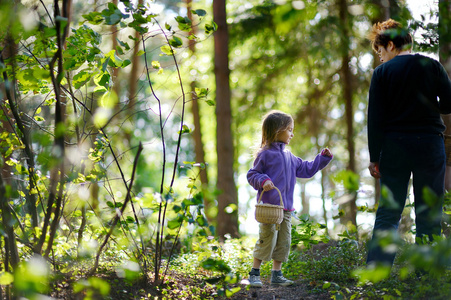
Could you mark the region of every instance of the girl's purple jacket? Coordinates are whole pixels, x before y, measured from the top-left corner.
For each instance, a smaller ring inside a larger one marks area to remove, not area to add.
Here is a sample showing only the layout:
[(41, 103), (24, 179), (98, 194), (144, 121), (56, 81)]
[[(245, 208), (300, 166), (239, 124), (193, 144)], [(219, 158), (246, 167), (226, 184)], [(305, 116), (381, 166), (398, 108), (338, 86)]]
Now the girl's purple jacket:
[[(304, 161), (287, 150), (284, 143), (277, 142), (271, 144), (269, 148), (262, 151), (257, 155), (252, 168), (248, 171), (247, 176), (248, 181), (251, 186), (258, 191), (257, 196), (257, 201), (263, 190), (263, 183), (268, 180), (272, 180), (275, 186), (280, 190), (283, 200), (285, 210), (289, 211), (293, 211), (293, 197), (296, 178), (310, 178), (323, 168), (326, 167), (333, 157), (326, 156), (318, 154), (313, 161)], [(263, 193), (261, 202), (271, 204), (280, 205), (280, 199), (277, 190), (273, 189)]]

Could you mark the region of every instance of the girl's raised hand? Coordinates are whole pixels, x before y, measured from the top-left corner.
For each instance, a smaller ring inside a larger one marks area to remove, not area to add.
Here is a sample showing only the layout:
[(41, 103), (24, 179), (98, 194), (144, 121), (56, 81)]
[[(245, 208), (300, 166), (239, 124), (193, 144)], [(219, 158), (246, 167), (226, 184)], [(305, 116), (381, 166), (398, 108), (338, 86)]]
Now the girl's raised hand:
[(331, 150), (327, 148), (326, 148), (321, 151), (321, 155), (322, 155), (326, 156), (331, 157), (333, 156)]

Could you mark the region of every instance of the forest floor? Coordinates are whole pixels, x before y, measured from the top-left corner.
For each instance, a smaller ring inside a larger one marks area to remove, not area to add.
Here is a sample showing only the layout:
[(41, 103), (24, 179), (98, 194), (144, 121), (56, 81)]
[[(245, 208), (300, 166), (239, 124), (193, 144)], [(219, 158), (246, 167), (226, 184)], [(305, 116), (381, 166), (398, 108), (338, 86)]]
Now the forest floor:
[[(70, 274), (63, 275), (52, 284), (49, 296), (53, 299), (63, 300), (102, 299), (120, 300), (131, 299), (150, 299), (154, 300), (173, 299), (188, 299), (244, 300), (250, 299), (267, 300), (290, 300), (331, 299), (331, 294), (326, 290), (318, 288), (318, 283), (309, 281), (301, 276), (296, 279), (289, 278), (295, 282), (291, 287), (270, 286), (270, 275), (261, 277), (263, 287), (259, 288), (250, 288), (248, 280), (244, 279), (239, 283), (233, 285), (229, 285), (229, 290), (240, 286), (240, 290), (230, 297), (218, 296), (217, 292), (215, 288), (205, 283), (205, 274), (189, 274), (177, 272), (170, 272), (163, 285), (157, 287), (148, 280), (140, 279), (133, 281), (127, 281), (126, 279), (118, 277), (117, 273), (111, 268), (103, 268), (98, 270), (96, 277), (102, 280), (98, 281), (83, 280), (83, 271), (78, 275)], [(108, 291), (102, 295), (101, 290), (107, 286)]]
[(262, 300), (279, 300), (330, 299), (331, 295), (326, 292), (320, 294), (316, 293), (311, 293), (312, 288), (311, 284), (302, 281), (302, 279), (297, 280), (292, 286), (285, 287), (271, 286), (268, 279), (262, 278), (263, 288), (248, 288), (246, 279), (236, 285), (241, 287), (240, 291), (236, 293), (231, 297), (218, 297), (213, 289), (204, 289), (205, 294), (202, 296), (197, 295), (192, 298), (189, 292), (190, 287), (202, 285), (202, 281), (172, 274), (172, 279), (165, 285), (165, 290), (170, 292), (164, 295), (151, 284), (141, 281), (130, 283), (112, 274), (101, 278), (110, 285), (109, 295), (101, 295), (98, 290), (86, 288), (76, 294), (72, 289), (73, 285), (67, 282), (64, 284), (57, 284), (50, 294), (51, 299), (69, 299), (73, 300), (90, 299), (110, 299), (114, 300), (137, 299), (212, 299), (224, 300), (226, 299), (237, 300), (255, 299)]

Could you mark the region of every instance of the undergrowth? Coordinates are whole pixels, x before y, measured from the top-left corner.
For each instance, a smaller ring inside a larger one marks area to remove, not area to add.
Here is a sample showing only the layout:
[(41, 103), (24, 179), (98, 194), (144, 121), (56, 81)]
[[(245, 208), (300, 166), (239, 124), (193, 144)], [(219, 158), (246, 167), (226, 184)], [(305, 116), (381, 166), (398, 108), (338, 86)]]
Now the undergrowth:
[[(295, 296), (297, 292), (309, 293), (311, 297), (324, 299), (330, 295), (332, 299), (451, 299), (451, 271), (450, 267), (451, 249), (451, 240), (439, 237), (434, 243), (425, 245), (405, 244), (400, 247), (399, 253), (392, 269), (366, 267), (366, 241), (359, 241), (347, 232), (340, 235), (338, 240), (329, 240), (321, 230), (319, 226), (307, 219), (292, 228), (311, 238), (293, 243), (288, 261), (283, 264), (283, 275), (296, 283), (291, 288)], [(206, 237), (197, 241), (191, 240), (190, 249), (183, 251), (172, 261), (164, 284), (155, 286), (140, 277), (133, 278), (121, 276), (114, 264), (103, 264), (99, 270), (103, 275), (96, 279), (92, 277), (84, 280), (73, 274), (70, 280), (60, 278), (53, 286), (54, 291), (52, 295), (62, 299), (70, 299), (63, 296), (83, 293), (82, 299), (99, 299), (95, 296), (102, 295), (102, 299), (241, 299), (243, 292), (251, 292), (248, 285), (243, 284), (252, 266), (252, 253), (256, 238), (244, 237), (237, 239), (228, 239), (222, 244), (212, 237)], [(261, 274), (263, 280), (268, 281), (272, 266), (271, 262), (262, 263)]]
[[(382, 267), (372, 268), (366, 265), (366, 241), (359, 241), (348, 232), (339, 235), (340, 240), (332, 240), (324, 239), (325, 235), (317, 229), (322, 226), (313, 226), (307, 218), (305, 222), (293, 227), (293, 231), (308, 228), (315, 231), (314, 238), (297, 244), (293, 243), (292, 248), (288, 261), (283, 264), (283, 276), (295, 281), (299, 286), (308, 286), (311, 295), (329, 293), (334, 299), (451, 299), (451, 243), (449, 239), (439, 238), (433, 243), (425, 245), (405, 244), (399, 248), (398, 255), (394, 265), (391, 269)], [(247, 278), (252, 264), (252, 250), (255, 239), (244, 238), (237, 240), (228, 240), (224, 246), (220, 246), (222, 253), (222, 258), (230, 265), (237, 278)], [(268, 279), (272, 266), (271, 262), (262, 263), (261, 272), (262, 279)], [(228, 288), (237, 287), (246, 290), (250, 288), (244, 284), (229, 284)]]

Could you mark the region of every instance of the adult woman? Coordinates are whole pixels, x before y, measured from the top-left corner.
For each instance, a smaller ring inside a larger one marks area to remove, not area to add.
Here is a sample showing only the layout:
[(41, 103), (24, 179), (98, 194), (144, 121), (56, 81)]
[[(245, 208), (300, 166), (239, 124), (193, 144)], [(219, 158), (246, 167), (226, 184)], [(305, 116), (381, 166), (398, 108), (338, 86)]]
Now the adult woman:
[[(382, 64), (375, 69), (372, 78), (369, 93), (368, 122), (368, 144), (370, 156), (369, 171), (373, 177), (381, 179), (382, 195), (376, 215), (373, 237), (369, 244), (367, 263), (380, 262), (392, 265), (397, 250), (392, 247), (381, 247), (378, 238), (390, 232), (395, 233), (406, 201), (409, 181), (413, 174), (413, 189), (415, 197), (416, 237), (421, 238), (425, 236), (432, 240), (434, 235), (441, 235), (441, 225), (442, 199), (444, 192), (445, 158), (443, 135), (445, 128), (440, 114), (451, 114), (451, 82), (444, 68), (438, 61), (419, 54), (411, 54), (413, 40), (411, 35), (396, 21), (390, 19), (384, 22), (375, 24), (369, 37), (373, 48), (378, 54)], [(424, 195), (426, 189), (433, 192), (434, 197)]]

